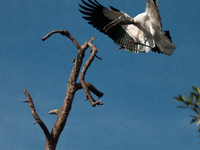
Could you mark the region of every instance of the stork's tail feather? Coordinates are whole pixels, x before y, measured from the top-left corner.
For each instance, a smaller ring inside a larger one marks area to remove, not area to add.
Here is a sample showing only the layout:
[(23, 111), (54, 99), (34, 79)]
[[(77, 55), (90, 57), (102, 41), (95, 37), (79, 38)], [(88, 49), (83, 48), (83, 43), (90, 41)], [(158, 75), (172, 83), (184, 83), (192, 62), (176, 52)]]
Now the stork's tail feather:
[(165, 32), (160, 31), (162, 32), (157, 32), (156, 36), (155, 37), (157, 47), (161, 50), (160, 51), (166, 55), (172, 55), (177, 47), (176, 46), (174, 43), (172, 43), (171, 37), (169, 31), (163, 31)]
[(171, 41), (172, 44), (172, 39), (168, 30), (166, 31), (164, 31), (164, 35), (168, 37), (167, 38)]

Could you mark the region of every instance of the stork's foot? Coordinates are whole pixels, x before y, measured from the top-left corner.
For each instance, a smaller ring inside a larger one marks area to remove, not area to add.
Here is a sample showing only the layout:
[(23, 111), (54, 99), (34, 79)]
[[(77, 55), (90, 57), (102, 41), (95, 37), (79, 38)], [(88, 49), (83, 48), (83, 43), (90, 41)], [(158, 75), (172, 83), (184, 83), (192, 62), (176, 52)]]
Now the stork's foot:
[(127, 46), (130, 47), (135, 46), (135, 44), (140, 44), (140, 43), (136, 41), (132, 41), (128, 40), (132, 43), (134, 43)]
[(120, 44), (116, 44), (120, 46), (120, 47), (114, 50), (118, 50), (125, 49), (127, 52), (127, 46), (125, 46)]

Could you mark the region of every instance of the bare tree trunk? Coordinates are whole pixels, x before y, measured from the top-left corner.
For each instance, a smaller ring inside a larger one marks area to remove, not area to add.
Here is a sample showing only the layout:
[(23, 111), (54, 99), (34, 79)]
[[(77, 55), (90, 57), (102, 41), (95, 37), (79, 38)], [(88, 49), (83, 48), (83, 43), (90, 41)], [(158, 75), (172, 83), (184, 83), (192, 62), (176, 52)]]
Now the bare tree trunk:
[[(103, 104), (100, 99), (96, 101), (91, 95), (90, 91), (94, 93), (98, 98), (98, 99), (103, 96), (103, 93), (96, 89), (91, 83), (85, 82), (84, 77), (86, 73), (94, 58), (95, 57), (97, 57), (96, 54), (98, 50), (95, 45), (90, 44), (94, 40), (94, 36), (88, 41), (86, 41), (81, 47), (78, 43), (74, 38), (68, 31), (64, 30), (57, 30), (51, 32), (44, 37), (43, 36), (43, 41), (50, 37), (52, 34), (56, 33), (60, 33), (63, 35), (67, 36), (74, 44), (78, 50), (78, 52), (77, 56), (75, 60), (73, 60), (74, 64), (67, 85), (67, 89), (63, 104), (61, 108), (53, 110), (48, 113), (53, 114), (57, 114), (57, 121), (55, 122), (51, 132), (51, 134), (48, 130), (46, 126), (40, 118), (36, 112), (35, 107), (33, 103), (33, 101), (30, 95), (26, 89), (23, 90), (27, 98), (28, 99), (22, 102), (28, 102), (32, 115), (36, 121), (36, 122), (33, 124), (38, 123), (45, 134), (46, 140), (45, 150), (55, 150), (60, 135), (63, 130), (67, 120), (75, 94), (77, 90), (82, 89), (84, 90), (86, 96), (86, 100), (89, 100), (92, 106), (94, 107), (97, 105), (103, 105)], [(91, 54), (86, 63), (85, 63), (81, 72), (80, 74), (80, 71), (82, 64), (83, 59), (85, 55), (85, 51), (86, 51), (89, 46), (91, 49)], [(77, 83), (77, 79), (79, 75), (79, 77), (80, 83)]]

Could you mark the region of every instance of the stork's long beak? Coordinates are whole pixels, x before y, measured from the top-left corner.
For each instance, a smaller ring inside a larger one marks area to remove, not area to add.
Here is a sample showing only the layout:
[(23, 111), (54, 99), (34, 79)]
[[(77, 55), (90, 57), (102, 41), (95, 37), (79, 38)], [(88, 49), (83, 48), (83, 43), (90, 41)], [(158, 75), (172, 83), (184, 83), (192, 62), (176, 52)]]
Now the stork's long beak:
[(119, 23), (120, 23), (119, 19), (116, 19), (114, 20), (108, 24), (102, 29), (106, 32), (112, 27), (118, 24)]
[(123, 16), (120, 16), (120, 17), (112, 21), (103, 28), (104, 31), (106, 32), (112, 27), (119, 24), (119, 25), (123, 25), (134, 24), (134, 20), (131, 18), (127, 18)]

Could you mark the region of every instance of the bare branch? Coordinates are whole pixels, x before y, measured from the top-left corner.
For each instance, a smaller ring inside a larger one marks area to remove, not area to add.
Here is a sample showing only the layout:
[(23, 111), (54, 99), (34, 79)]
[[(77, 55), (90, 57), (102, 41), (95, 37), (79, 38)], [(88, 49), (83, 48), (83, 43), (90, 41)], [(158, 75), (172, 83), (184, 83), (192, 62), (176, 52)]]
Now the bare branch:
[(102, 105), (104, 104), (100, 102), (102, 101), (98, 100), (99, 101), (94, 100), (89, 91), (89, 89), (85, 82), (84, 77), (86, 73), (87, 70), (91, 64), (94, 59), (94, 56), (95, 58), (97, 51), (98, 53), (98, 50), (95, 45), (93, 45), (90, 43), (87, 44), (91, 47), (91, 50), (92, 52), (90, 56), (86, 62), (80, 74), (79, 78), (81, 85), (84, 90), (85, 94), (87, 98), (90, 102), (93, 107), (95, 107), (97, 105)]
[(91, 44), (95, 38), (93, 35), (90, 40), (87, 42)]
[[(53, 114), (57, 114), (57, 119), (52, 129), (51, 133), (50, 133), (45, 125), (39, 117), (36, 112), (32, 99), (27, 90), (23, 90), (27, 98), (28, 99), (22, 102), (28, 102), (30, 107), (31, 112), (36, 121), (36, 122), (33, 124), (38, 123), (43, 130), (46, 137), (46, 141), (45, 150), (55, 150), (59, 137), (65, 126), (69, 113), (71, 109), (73, 100), (76, 92), (79, 89), (83, 88), (85, 92), (86, 96), (86, 98), (90, 100), (92, 106), (101, 105), (103, 104), (100, 100), (96, 101), (91, 97), (90, 91), (91, 91), (99, 98), (103, 96), (103, 93), (99, 91), (91, 84), (87, 82), (85, 82), (84, 77), (88, 68), (92, 62), (95, 56), (96, 57), (100, 59), (100, 58), (95, 55), (98, 51), (95, 45), (90, 44), (95, 38), (96, 37), (92, 37), (89, 41), (87, 40), (84, 44), (80, 46), (78, 43), (70, 33), (66, 30), (56, 30), (49, 33), (41, 39), (44, 41), (47, 39), (52, 35), (56, 33), (59, 33), (66, 36), (71, 40), (78, 50), (77, 58), (73, 59), (74, 64), (67, 84), (67, 89), (66, 93), (62, 107), (58, 109), (52, 110), (48, 113)], [(80, 83), (76, 83), (78, 76), (79, 75), (85, 53), (88, 47), (91, 47), (91, 54), (84, 66), (81, 72), (79, 79), (80, 79)]]
[(61, 30), (54, 30), (56, 31), (52, 31), (50, 32), (41, 39), (44, 41), (50, 37), (52, 35), (56, 33), (61, 33), (63, 31)]
[(46, 137), (46, 139), (49, 139), (50, 138), (50, 134), (46, 126), (43, 122), (39, 117), (37, 113), (36, 114), (36, 110), (31, 97), (27, 90), (25, 89), (23, 89), (24, 92), (27, 98), (28, 99), (22, 102), (28, 102), (32, 115), (36, 121), (34, 124), (38, 123), (42, 129)]
[(80, 46), (73, 36), (71, 35), (69, 31), (65, 30), (57, 30), (53, 31), (44, 36), (42, 39), (44, 41), (50, 37), (52, 35), (56, 33), (59, 33), (66, 36), (73, 42), (77, 49), (80, 49)]
[(49, 111), (49, 114), (59, 114), (59, 109), (57, 109)]
[(37, 121), (32, 124), (34, 124), (38, 123), (38, 121)]
[(100, 60), (102, 60), (102, 58), (100, 58), (100, 57), (96, 55), (95, 57), (99, 59)]
[[(104, 94), (94, 87), (91, 83), (85, 82), (85, 83), (89, 90), (93, 93), (98, 97), (99, 97), (99, 98), (103, 96)], [(77, 83), (77, 87), (76, 85), (77, 90), (82, 89), (82, 87), (81, 83)]]
[[(45, 147), (46, 149), (50, 148), (50, 150), (54, 150), (56, 146), (60, 135), (63, 130), (67, 120), (71, 108), (75, 93), (77, 91), (76, 87), (76, 83), (78, 76), (80, 72), (80, 67), (81, 69), (83, 59), (85, 55), (85, 52), (88, 47), (88, 42), (86, 41), (82, 46), (78, 47), (78, 53), (76, 59), (75, 59), (73, 67), (67, 84), (67, 89), (66, 94), (64, 100), (64, 102), (62, 106), (57, 112), (58, 117), (56, 122), (55, 122), (51, 132), (52, 141), (46, 141), (46, 145)], [(95, 38), (93, 37), (88, 41), (92, 42)], [(71, 35), (70, 38), (74, 44), (75, 44), (73, 39), (71, 39), (72, 37)], [(52, 112), (55, 113), (55, 111)], [(50, 112), (52, 113), (51, 110)]]

